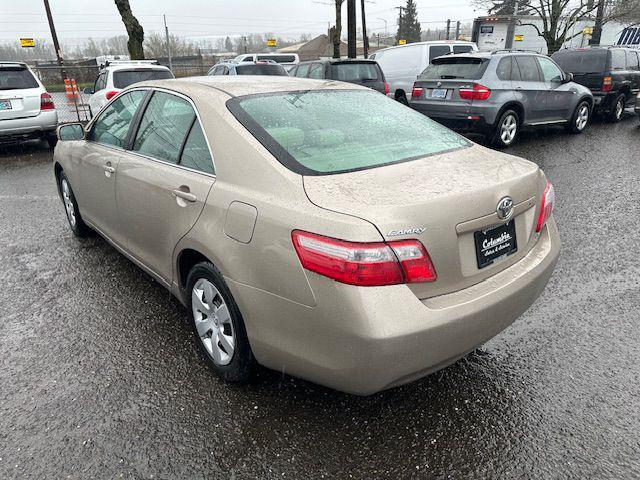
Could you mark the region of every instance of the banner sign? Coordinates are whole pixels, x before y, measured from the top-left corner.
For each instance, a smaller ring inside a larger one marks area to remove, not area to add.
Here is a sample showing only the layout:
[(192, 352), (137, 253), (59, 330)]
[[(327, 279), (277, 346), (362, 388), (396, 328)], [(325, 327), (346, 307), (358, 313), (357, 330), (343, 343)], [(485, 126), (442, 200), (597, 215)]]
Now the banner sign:
[(640, 27), (626, 27), (622, 32), (618, 40), (617, 45), (640, 45)]
[(33, 38), (20, 38), (20, 42), (22, 47), (25, 48), (30, 48), (35, 47), (35, 42)]

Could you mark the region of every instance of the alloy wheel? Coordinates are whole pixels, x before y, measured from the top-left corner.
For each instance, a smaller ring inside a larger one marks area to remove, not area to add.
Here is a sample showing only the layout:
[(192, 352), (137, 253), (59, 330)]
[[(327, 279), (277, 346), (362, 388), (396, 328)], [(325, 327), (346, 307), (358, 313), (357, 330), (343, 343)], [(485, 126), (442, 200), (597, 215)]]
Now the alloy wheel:
[(582, 131), (586, 126), (588, 122), (589, 118), (589, 107), (586, 105), (582, 105), (579, 110), (576, 120), (576, 127), (578, 131)]
[(622, 98), (620, 99), (619, 99), (616, 105), (615, 116), (616, 119), (620, 119), (621, 118), (624, 111), (624, 102)]
[(221, 366), (228, 365), (232, 360), (236, 345), (234, 328), (228, 306), (219, 291), (211, 281), (201, 277), (194, 285), (192, 291), (192, 311), (198, 336), (206, 350), (216, 364)]
[(65, 208), (68, 219), (71, 226), (74, 227), (76, 226), (76, 220), (75, 207), (72, 200), (71, 195), (71, 190), (67, 180), (63, 178), (61, 182), (62, 195)]
[(512, 143), (516, 135), (517, 129), (517, 120), (514, 115), (509, 114), (505, 117), (500, 127), (500, 137), (502, 141), (506, 146)]

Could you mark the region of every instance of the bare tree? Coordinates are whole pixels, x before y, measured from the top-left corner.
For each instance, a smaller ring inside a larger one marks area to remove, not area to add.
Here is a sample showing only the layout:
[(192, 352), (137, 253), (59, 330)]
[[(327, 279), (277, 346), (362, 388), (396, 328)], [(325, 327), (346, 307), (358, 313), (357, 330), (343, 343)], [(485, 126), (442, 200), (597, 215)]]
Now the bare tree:
[(335, 2), (336, 21), (335, 25), (332, 29), (332, 36), (334, 51), (333, 58), (340, 58), (341, 54), (341, 45), (342, 23), (342, 7), (344, 0), (334, 0)]
[(130, 57), (133, 60), (145, 59), (143, 48), (144, 36), (144, 30), (136, 18), (133, 14), (128, 0), (114, 0), (126, 29), (129, 37), (127, 45)]
[(613, 5), (611, 11), (607, 17), (610, 20), (617, 21), (624, 24), (633, 25), (640, 25), (640, 0), (616, 0)]

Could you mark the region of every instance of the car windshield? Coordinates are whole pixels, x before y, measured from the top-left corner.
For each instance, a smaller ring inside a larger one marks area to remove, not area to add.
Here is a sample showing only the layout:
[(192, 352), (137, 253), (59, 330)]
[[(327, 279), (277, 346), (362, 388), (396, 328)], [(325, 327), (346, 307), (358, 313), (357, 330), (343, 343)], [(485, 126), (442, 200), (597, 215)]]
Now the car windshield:
[(287, 72), (281, 65), (273, 64), (249, 64), (247, 65), (240, 65), (236, 67), (236, 73), (239, 75), (261, 75), (284, 76), (288, 76)]
[(121, 89), (138, 82), (153, 80), (171, 79), (175, 77), (173, 75), (169, 70), (147, 69), (136, 69), (134, 70), (123, 70), (115, 71), (113, 74), (114, 87)]
[(0, 90), (10, 90), (23, 89), (38, 88), (38, 84), (33, 75), (27, 68), (21, 67), (0, 67)]
[(419, 77), (421, 79), (479, 79), (483, 75), (489, 60), (487, 59), (472, 57), (447, 57), (435, 59), (422, 73)]
[(368, 62), (358, 63), (337, 63), (331, 65), (332, 78), (337, 80), (349, 82), (381, 81), (380, 71), (376, 64)]
[(574, 73), (597, 73), (606, 71), (607, 55), (607, 51), (603, 49), (598, 49), (594, 50), (575, 50), (561, 51), (554, 53), (551, 57), (564, 71)]
[(367, 169), (441, 153), (470, 146), (466, 139), (415, 111), (377, 92), (356, 90), (315, 90), (240, 97), (229, 100), (228, 107), (240, 122), (282, 163), (295, 172), (310, 175), (328, 174)]

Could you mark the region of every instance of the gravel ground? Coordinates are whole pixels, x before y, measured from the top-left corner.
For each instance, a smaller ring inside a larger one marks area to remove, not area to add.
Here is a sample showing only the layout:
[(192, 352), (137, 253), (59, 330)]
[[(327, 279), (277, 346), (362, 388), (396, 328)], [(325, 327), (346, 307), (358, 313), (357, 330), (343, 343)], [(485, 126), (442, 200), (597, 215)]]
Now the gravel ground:
[(545, 294), (514, 325), (473, 354), (446, 369), (410, 385), (365, 398), (350, 396), (262, 369), (252, 384), (242, 387), (226, 385), (217, 380), (197, 353), (183, 307), (157, 284), (98, 237), (79, 242), (70, 233), (54, 186), (50, 152), (38, 142), (0, 150), (0, 351), (0, 478), (306, 478), (362, 478), (627, 479), (640, 477), (640, 265), (638, 261), (640, 221), (640, 127), (631, 115), (616, 125), (594, 122), (583, 136), (567, 135), (560, 129), (525, 134), (510, 152), (537, 162), (555, 184), (557, 196), (556, 216), (563, 240), (563, 253)]

